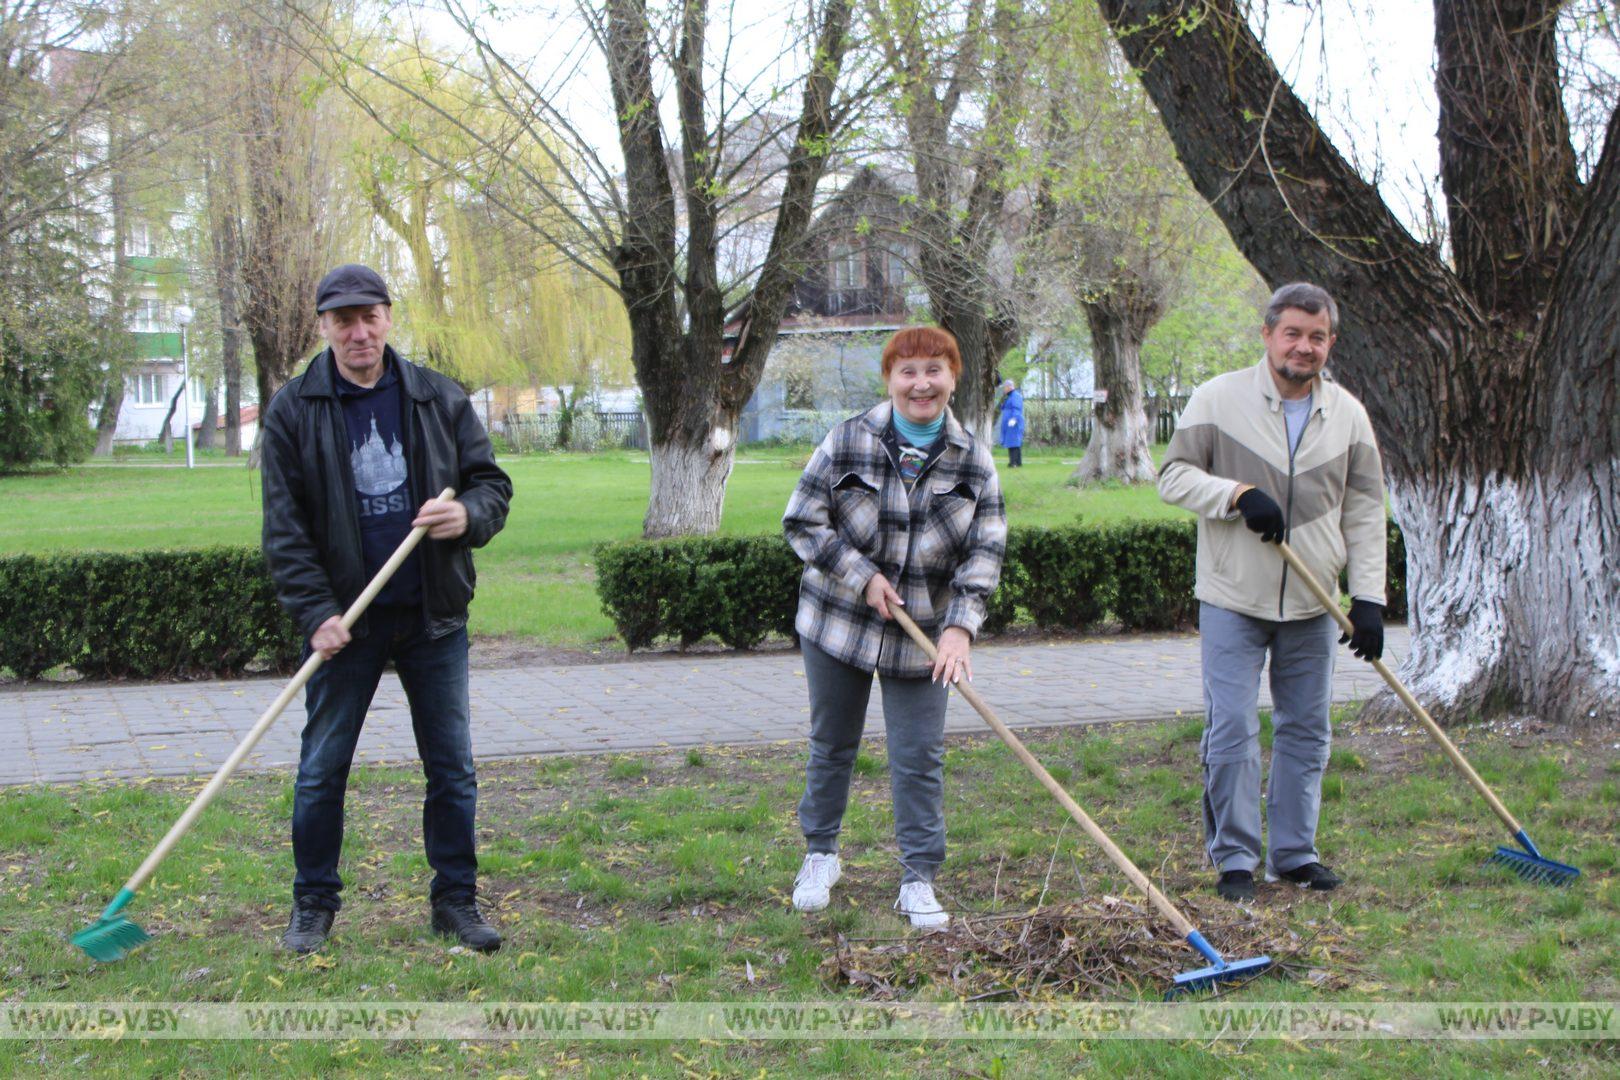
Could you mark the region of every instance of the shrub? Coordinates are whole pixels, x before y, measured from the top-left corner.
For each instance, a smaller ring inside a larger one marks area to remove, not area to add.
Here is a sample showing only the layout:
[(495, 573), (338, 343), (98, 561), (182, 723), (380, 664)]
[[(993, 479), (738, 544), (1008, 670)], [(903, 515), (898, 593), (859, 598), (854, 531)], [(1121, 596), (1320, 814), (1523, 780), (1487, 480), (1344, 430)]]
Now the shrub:
[(1191, 520), (1168, 521), (1129, 523), (1111, 527), (1115, 586), (1113, 612), (1127, 631), (1170, 630), (1193, 622), (1197, 603), (1193, 595), (1196, 557), (1196, 528)]
[(0, 557), (0, 594), (8, 597), (0, 612), (0, 666), (28, 679), (59, 665), (69, 665), (87, 677), (156, 678), (237, 674), (255, 662), (285, 671), (298, 661), (303, 643), (295, 627), (278, 605), (260, 551), (249, 547), (223, 547), (197, 550)]
[[(1182, 519), (1105, 526), (1017, 527), (1010, 530), (1000, 586), (989, 600), (984, 630), (996, 634), (1024, 617), (1044, 629), (1088, 630), (1112, 616), (1127, 631), (1165, 630), (1192, 626), (1198, 605), (1193, 593), (1197, 535), (1192, 521)], [(752, 647), (770, 633), (792, 636), (801, 564), (781, 536), (709, 537), (611, 543), (597, 547), (597, 588), (605, 610), (630, 649), (644, 648), (661, 639), (676, 639), (686, 646), (711, 635), (733, 647)], [(1404, 550), (1398, 528), (1390, 524), (1389, 595), (1391, 617), (1405, 615)]]
[(769, 633), (792, 635), (800, 562), (780, 536), (705, 537), (603, 544), (596, 549), (598, 592), (621, 637), (631, 649), (647, 647), (660, 637), (675, 637), (686, 646), (712, 634), (731, 647), (746, 648), (756, 645)]

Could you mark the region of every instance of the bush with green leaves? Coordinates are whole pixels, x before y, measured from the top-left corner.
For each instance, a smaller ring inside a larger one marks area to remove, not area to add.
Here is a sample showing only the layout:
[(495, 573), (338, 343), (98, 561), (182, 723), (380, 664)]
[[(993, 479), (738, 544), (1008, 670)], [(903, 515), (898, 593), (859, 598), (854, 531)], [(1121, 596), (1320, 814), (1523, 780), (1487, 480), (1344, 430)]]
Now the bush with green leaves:
[(0, 667), (28, 679), (63, 664), (95, 678), (167, 678), (238, 674), (251, 665), (286, 671), (298, 662), (303, 647), (299, 632), (278, 605), (261, 553), (252, 547), (221, 547), (197, 550), (0, 557), (0, 594), (8, 599), (0, 609)]
[[(1190, 519), (1099, 526), (1015, 527), (1010, 530), (1000, 586), (990, 599), (984, 630), (993, 634), (1026, 620), (1045, 630), (1087, 631), (1111, 622), (1128, 631), (1159, 631), (1190, 627), (1196, 622), (1197, 602), (1193, 595), (1197, 535)], [(792, 637), (802, 565), (781, 536), (707, 537), (603, 544), (596, 549), (597, 588), (605, 611), (630, 649), (639, 649), (669, 638), (688, 645), (712, 636), (736, 648), (752, 647), (770, 633)], [(1404, 549), (1398, 527), (1389, 527), (1389, 613), (1396, 618), (1405, 616)]]

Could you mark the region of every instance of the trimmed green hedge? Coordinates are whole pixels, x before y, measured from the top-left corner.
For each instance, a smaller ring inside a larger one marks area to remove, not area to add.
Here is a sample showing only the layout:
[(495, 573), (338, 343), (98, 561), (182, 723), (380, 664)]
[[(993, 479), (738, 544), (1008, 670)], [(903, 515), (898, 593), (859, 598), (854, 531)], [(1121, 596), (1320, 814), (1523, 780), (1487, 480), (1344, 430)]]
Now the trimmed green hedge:
[[(1025, 618), (1043, 629), (1088, 630), (1111, 618), (1127, 631), (1170, 630), (1195, 623), (1197, 603), (1192, 595), (1197, 537), (1192, 520), (1127, 523), (1102, 527), (1012, 527), (1000, 586), (990, 600), (985, 629), (994, 634)], [(780, 535), (748, 537), (713, 537), (603, 544), (596, 548), (597, 589), (605, 611), (630, 649), (646, 648), (662, 638), (688, 645), (712, 635), (733, 648), (752, 647), (770, 633), (792, 637), (801, 564)], [(1398, 527), (1389, 523), (1389, 616), (1406, 617), (1404, 544)]]
[(0, 557), (0, 667), (30, 679), (58, 665), (69, 665), (84, 676), (100, 678), (163, 678), (237, 674), (254, 662), (284, 671), (298, 662), (303, 644), (295, 626), (279, 607), (260, 551), (249, 547), (221, 547), (197, 550)]

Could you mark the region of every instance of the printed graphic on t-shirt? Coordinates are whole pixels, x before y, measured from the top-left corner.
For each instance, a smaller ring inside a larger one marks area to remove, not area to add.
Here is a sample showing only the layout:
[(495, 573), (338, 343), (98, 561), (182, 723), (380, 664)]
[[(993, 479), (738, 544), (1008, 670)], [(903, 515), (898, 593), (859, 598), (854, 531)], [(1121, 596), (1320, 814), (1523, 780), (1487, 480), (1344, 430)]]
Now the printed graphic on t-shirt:
[(928, 461), (928, 451), (908, 445), (901, 445), (899, 452), (899, 471), (903, 482), (909, 486), (914, 483), (921, 474)]
[(369, 437), (351, 452), (351, 463), (356, 489), (361, 495), (359, 502), (361, 517), (400, 513), (407, 510), (407, 494), (404, 486), (408, 475), (402, 443), (394, 437), (387, 446), (379, 434), (376, 415), (372, 413)]

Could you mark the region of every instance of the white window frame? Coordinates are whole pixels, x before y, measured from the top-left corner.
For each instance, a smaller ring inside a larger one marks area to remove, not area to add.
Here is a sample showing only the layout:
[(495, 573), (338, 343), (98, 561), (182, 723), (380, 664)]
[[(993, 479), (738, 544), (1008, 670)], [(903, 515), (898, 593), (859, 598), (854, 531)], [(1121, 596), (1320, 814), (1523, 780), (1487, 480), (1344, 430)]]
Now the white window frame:
[(136, 405), (154, 405), (166, 403), (166, 375), (161, 372), (140, 372), (131, 376), (130, 395)]

